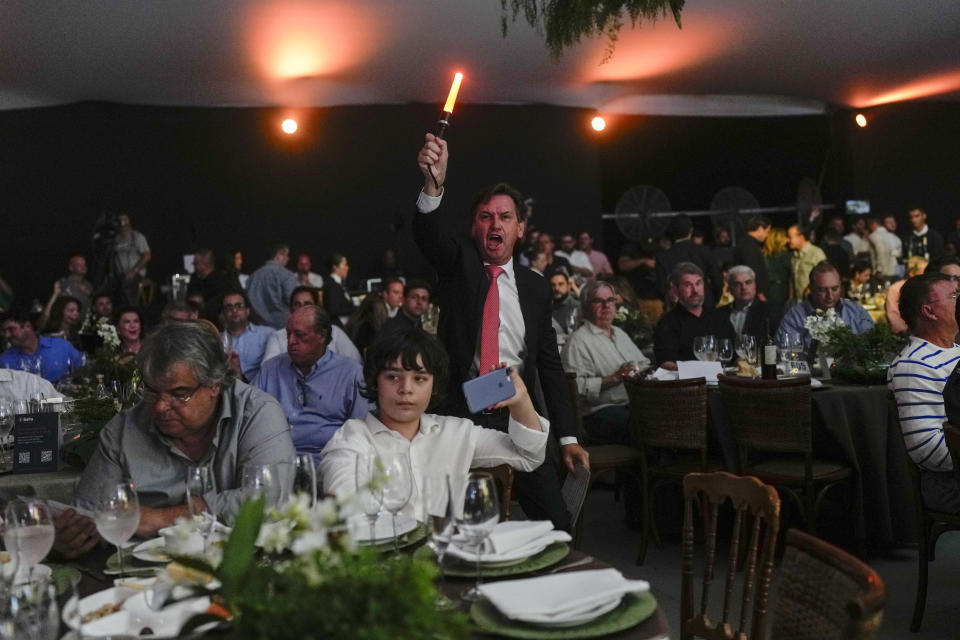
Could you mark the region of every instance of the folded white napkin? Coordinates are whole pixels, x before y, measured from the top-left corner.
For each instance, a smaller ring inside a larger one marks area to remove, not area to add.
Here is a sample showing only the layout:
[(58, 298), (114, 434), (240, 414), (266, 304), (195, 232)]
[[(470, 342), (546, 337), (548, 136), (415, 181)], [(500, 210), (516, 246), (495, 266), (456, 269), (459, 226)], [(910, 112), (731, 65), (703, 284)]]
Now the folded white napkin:
[(717, 361), (698, 361), (681, 361), (677, 362), (679, 379), (690, 379), (704, 377), (707, 382), (717, 383), (717, 377), (722, 371), (722, 364)]
[[(567, 542), (572, 539), (566, 532), (553, 530), (551, 521), (505, 521), (497, 524), (490, 536), (484, 541), (481, 562), (502, 562), (526, 558), (541, 551), (554, 542)], [(472, 561), (476, 560), (476, 547), (469, 545), (463, 536), (457, 535), (453, 539), (448, 550), (449, 554), (464, 560)]]
[(586, 611), (613, 600), (619, 601), (626, 593), (649, 591), (649, 583), (642, 580), (626, 580), (618, 570), (611, 568), (599, 570), (577, 571), (524, 579), (500, 581), (481, 585), (480, 591), (501, 613), (512, 619), (535, 621), (560, 621), (567, 617), (581, 615)]
[(652, 374), (651, 378), (655, 380), (664, 381), (673, 380), (677, 380), (679, 375), (677, 371), (671, 371), (660, 367)]
[(814, 388), (822, 387), (824, 385), (823, 384), (820, 380), (815, 378), (811, 378), (810, 383), (811, 381), (811, 387)]

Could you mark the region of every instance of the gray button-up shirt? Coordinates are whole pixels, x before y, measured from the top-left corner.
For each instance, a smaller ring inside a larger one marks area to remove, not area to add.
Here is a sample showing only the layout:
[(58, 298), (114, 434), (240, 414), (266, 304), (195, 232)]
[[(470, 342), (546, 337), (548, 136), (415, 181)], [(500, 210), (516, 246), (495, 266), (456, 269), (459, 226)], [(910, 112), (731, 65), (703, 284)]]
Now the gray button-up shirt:
[(212, 513), (233, 516), (241, 503), (241, 468), (247, 464), (279, 464), (280, 482), (288, 483), (294, 451), (290, 430), (281, 406), (270, 395), (244, 383), (237, 381), (222, 389), (212, 444), (204, 458), (195, 463), (154, 427), (150, 409), (142, 403), (112, 419), (102, 430), (98, 448), (84, 471), (76, 492), (78, 506), (93, 509), (113, 484), (120, 483), (126, 473), (132, 479), (142, 506), (167, 507), (186, 504), (186, 469), (193, 464), (210, 465), (214, 485), (204, 497)]
[(299, 285), (295, 275), (277, 262), (271, 259), (251, 275), (247, 282), (247, 293), (254, 311), (262, 319), (263, 323), (275, 329), (279, 329), (284, 327), (290, 312), (287, 305), (293, 290)]

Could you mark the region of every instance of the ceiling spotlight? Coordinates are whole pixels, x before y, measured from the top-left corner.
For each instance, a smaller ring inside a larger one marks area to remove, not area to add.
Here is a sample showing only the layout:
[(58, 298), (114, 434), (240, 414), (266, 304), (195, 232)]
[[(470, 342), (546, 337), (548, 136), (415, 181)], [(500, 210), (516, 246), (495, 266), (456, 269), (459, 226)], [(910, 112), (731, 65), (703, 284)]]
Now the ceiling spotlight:
[(297, 121), (291, 118), (289, 118), (282, 121), (281, 128), (283, 132), (289, 135), (294, 133), (298, 130), (298, 125)]
[(862, 113), (858, 113), (855, 117), (855, 121), (858, 126), (862, 128), (867, 126), (867, 120), (866, 116)]
[(604, 130), (606, 126), (606, 122), (604, 118), (599, 116), (597, 116), (592, 119), (591, 124), (592, 127), (595, 131), (599, 132)]

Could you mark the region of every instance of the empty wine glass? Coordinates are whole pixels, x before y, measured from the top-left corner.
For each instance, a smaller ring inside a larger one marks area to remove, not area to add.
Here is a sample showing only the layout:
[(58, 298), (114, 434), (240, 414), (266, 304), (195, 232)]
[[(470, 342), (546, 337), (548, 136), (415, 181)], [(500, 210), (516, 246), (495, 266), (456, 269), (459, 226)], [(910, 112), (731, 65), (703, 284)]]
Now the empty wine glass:
[(210, 510), (205, 499), (205, 495), (213, 490), (212, 471), (208, 465), (190, 465), (187, 470), (186, 493), (188, 508), (191, 515), (194, 519), (201, 519), (201, 532), (204, 542), (204, 554), (209, 550), (210, 539), (216, 524), (216, 517)]
[(458, 528), (465, 537), (468, 543), (476, 548), (476, 584), (462, 594), (463, 600), (474, 601), (480, 597), (479, 587), (481, 583), (480, 566), (484, 543), (499, 521), (499, 498), (493, 477), (489, 473), (475, 472), (468, 475), (463, 502), (463, 512), (457, 519)]
[(52, 519), (48, 508), (43, 501), (32, 499), (17, 499), (9, 501), (5, 510), (4, 523), (4, 542), (8, 549), (15, 549), (19, 557), (19, 573), (28, 573), (28, 578), (32, 579), (33, 569), (52, 549), (55, 533)]
[(694, 342), (693, 349), (695, 357), (699, 360), (704, 361), (716, 361), (717, 357), (716, 337), (712, 335), (706, 335), (704, 336), (698, 336), (694, 338)]
[(385, 483), (383, 493), (383, 506), (391, 513), (392, 519), (394, 551), (399, 554), (398, 538), (396, 524), (397, 515), (408, 503), (412, 493), (413, 483), (412, 470), (408, 454), (406, 452), (381, 454)]
[[(431, 535), (427, 545), (435, 552), (440, 576), (441, 594), (444, 590), (445, 576), (443, 563), (446, 551), (452, 538), (455, 524), (454, 503), (451, 499), (450, 478), (447, 474), (440, 476), (424, 476), (421, 494), (423, 505), (423, 522), (428, 526)], [(449, 601), (443, 596), (440, 602), (445, 606), (449, 606)]]
[(375, 524), (382, 510), (383, 490), (383, 470), (382, 463), (376, 454), (358, 454), (356, 459), (355, 474), (357, 493), (361, 508), (368, 520), (370, 535), (369, 539), (371, 543), (375, 540)]
[(272, 509), (278, 506), (282, 496), (282, 492), (279, 482), (277, 467), (272, 464), (248, 464), (243, 467), (241, 475), (241, 487), (247, 500), (263, 497), (265, 501), (265, 509)]
[(731, 361), (733, 360), (734, 352), (733, 341), (728, 338), (722, 338), (718, 340), (717, 347), (717, 356), (722, 363), (724, 368), (730, 365)]
[(296, 454), (293, 465), (293, 491), (296, 493), (305, 493), (309, 498), (309, 505), (311, 509), (316, 505), (317, 499), (317, 474), (312, 454)]
[(119, 561), (120, 577), (124, 578), (124, 554), (121, 546), (129, 540), (136, 531), (140, 520), (140, 510), (139, 499), (132, 482), (126, 481), (112, 485), (104, 496), (96, 506), (94, 513), (94, 518), (97, 530), (104, 539), (116, 546)]

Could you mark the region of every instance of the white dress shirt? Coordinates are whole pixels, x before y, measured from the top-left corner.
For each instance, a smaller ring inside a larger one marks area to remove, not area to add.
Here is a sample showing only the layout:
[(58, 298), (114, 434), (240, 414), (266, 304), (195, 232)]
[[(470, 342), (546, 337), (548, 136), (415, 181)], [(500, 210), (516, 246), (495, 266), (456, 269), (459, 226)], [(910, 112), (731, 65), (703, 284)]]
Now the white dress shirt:
[(8, 369), (0, 369), (0, 398), (12, 401), (19, 400), (29, 400), (37, 393), (42, 393), (45, 399), (62, 397), (62, 394), (57, 391), (50, 382), (39, 376), (25, 371)]
[(356, 491), (355, 467), (358, 454), (387, 453), (408, 453), (415, 481), (411, 498), (401, 512), (417, 519), (422, 517), (421, 487), (425, 476), (441, 476), (449, 474), (454, 495), (460, 495), (469, 469), (477, 467), (489, 467), (506, 464), (523, 471), (530, 471), (540, 466), (544, 459), (550, 422), (540, 417), (541, 431), (530, 429), (510, 418), (507, 433), (481, 427), (464, 418), (426, 414), (421, 416), (419, 430), (411, 441), (399, 433), (388, 428), (371, 412), (363, 419), (349, 419), (334, 435), (324, 449), (319, 469), (323, 479), (324, 492), (330, 494), (352, 493)]
[(608, 336), (602, 329), (587, 320), (571, 334), (562, 352), (564, 370), (576, 373), (578, 390), (585, 403), (585, 414), (588, 415), (604, 407), (629, 404), (629, 399), (625, 387), (620, 383), (602, 390), (602, 377), (614, 374), (625, 362), (636, 361), (642, 370), (649, 367), (650, 362), (622, 329), (612, 325), (612, 336)]
[(897, 260), (902, 256), (902, 243), (899, 237), (889, 231), (881, 225), (868, 236), (873, 249), (874, 265), (881, 276), (888, 277), (900, 276), (901, 270)]
[(554, 254), (565, 258), (570, 262), (571, 266), (585, 269), (593, 273), (593, 265), (590, 260), (588, 255), (582, 251), (576, 249), (569, 253), (569, 254), (563, 251), (555, 251)]

